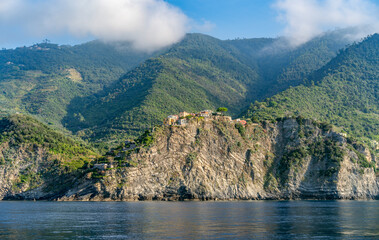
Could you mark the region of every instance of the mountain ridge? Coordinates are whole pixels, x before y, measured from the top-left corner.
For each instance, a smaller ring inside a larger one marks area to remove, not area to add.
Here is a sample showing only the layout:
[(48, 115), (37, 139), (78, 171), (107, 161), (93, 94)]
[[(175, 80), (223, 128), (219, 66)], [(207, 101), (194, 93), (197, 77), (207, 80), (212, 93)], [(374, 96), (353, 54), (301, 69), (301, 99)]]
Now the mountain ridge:
[(65, 130), (61, 124), (61, 120), (67, 113), (66, 109), (69, 104), (73, 104), (72, 100), (79, 96), (88, 96), (93, 94), (115, 81), (124, 73), (154, 54), (141, 53), (130, 49), (127, 45), (121, 46), (105, 44), (99, 41), (93, 41), (84, 44), (73, 46), (61, 46), (54, 44), (46, 43), (36, 44), (32, 46), (0, 51), (0, 86), (2, 90), (0, 96), (1, 110), (13, 113), (20, 112), (32, 114), (38, 117), (46, 123), (51, 123), (61, 130)]
[[(175, 200), (316, 199), (378, 199), (379, 188), (378, 175), (378, 147), (375, 143), (378, 127), (378, 67), (379, 35), (370, 36), (362, 42), (353, 44), (337, 54), (320, 39), (301, 49), (287, 50), (276, 57), (271, 55), (255, 56), (274, 40), (261, 39), (230, 42), (195, 34), (163, 53), (148, 59), (103, 89), (87, 96), (76, 95), (65, 111), (73, 115), (64, 119), (63, 123), (85, 141), (70, 138), (51, 128), (56, 126), (43, 124), (32, 118), (20, 114), (0, 119), (0, 197), (4, 199), (86, 201)], [(233, 118), (237, 117), (243, 109), (249, 108), (244, 115), (246, 122), (231, 119), (220, 115), (189, 118), (185, 126), (162, 126), (163, 117), (183, 111), (194, 112), (207, 108), (214, 109), (221, 106), (227, 107)], [(24, 74), (32, 79), (37, 76), (49, 81), (49, 75), (41, 71), (29, 70)], [(77, 84), (84, 80), (73, 69), (64, 80)], [(43, 85), (43, 92), (53, 91), (57, 85)], [(262, 73), (262, 66), (267, 66), (266, 73)], [(247, 107), (255, 97), (258, 101)], [(144, 129), (152, 129), (140, 135)], [(22, 91), (29, 91), (25, 85)], [(35, 115), (39, 120), (43, 115)], [(324, 58), (316, 57), (325, 54)]]
[[(183, 40), (169, 49), (163, 54), (149, 60), (124, 76), (96, 100), (94, 102), (82, 101), (88, 102), (86, 110), (80, 113), (81, 122), (72, 115), (78, 116), (78, 112), (66, 117), (64, 121), (67, 127), (74, 131), (82, 131), (81, 134), (88, 136), (96, 141), (118, 141), (113, 137), (118, 134), (124, 138), (130, 136), (134, 137), (141, 133), (142, 129), (149, 128), (161, 122), (163, 118), (171, 112), (184, 111), (199, 111), (203, 109), (215, 109), (220, 106), (228, 107), (231, 114), (236, 116), (252, 102), (263, 98), (276, 92), (275, 86), (278, 80), (273, 77), (269, 82), (266, 76), (261, 74), (262, 68), (260, 61), (266, 61), (263, 65), (275, 65), (274, 56), (266, 56), (262, 60), (261, 52), (278, 40), (272, 39), (257, 39), (226, 41), (222, 41), (215, 38), (200, 34), (190, 34)], [(316, 70), (321, 64), (334, 55), (335, 47), (327, 48), (324, 42), (335, 41), (325, 37), (312, 42), (303, 49), (295, 52), (287, 50), (279, 56), (281, 62), (288, 58), (307, 58), (303, 55), (309, 55), (315, 58), (319, 56), (323, 57), (320, 62), (315, 62), (313, 69)], [(122, 102), (129, 98), (127, 85), (129, 80), (133, 81), (145, 82), (151, 88), (142, 87), (144, 93), (139, 93), (146, 97), (140, 99), (140, 104), (132, 110), (126, 106), (124, 109)], [(297, 79), (284, 84), (282, 88), (286, 88), (292, 84), (297, 85), (304, 80)], [(157, 74), (149, 71), (156, 68), (156, 64), (162, 67), (162, 71)], [(240, 55), (247, 47), (251, 50), (250, 54)], [(303, 74), (308, 74), (312, 69), (310, 65)], [(323, 50), (312, 50), (312, 53), (307, 52), (310, 47)], [(345, 46), (337, 40), (333, 45)], [(108, 114), (109, 109), (116, 113)], [(110, 128), (110, 133), (105, 132)], [(139, 75), (139, 79), (134, 78)]]
[(264, 102), (256, 103), (251, 107), (246, 116), (258, 119), (272, 119), (289, 115), (302, 115), (307, 118), (312, 118), (329, 122), (340, 127), (353, 137), (366, 137), (372, 140), (378, 140), (379, 119), (378, 104), (379, 100), (378, 95), (378, 80), (379, 72), (377, 71), (379, 50), (378, 48), (379, 40), (379, 34), (374, 34), (363, 41), (352, 45), (339, 53), (340, 54), (319, 70), (314, 72), (305, 83), (305, 84), (297, 87), (291, 88), (268, 99)]

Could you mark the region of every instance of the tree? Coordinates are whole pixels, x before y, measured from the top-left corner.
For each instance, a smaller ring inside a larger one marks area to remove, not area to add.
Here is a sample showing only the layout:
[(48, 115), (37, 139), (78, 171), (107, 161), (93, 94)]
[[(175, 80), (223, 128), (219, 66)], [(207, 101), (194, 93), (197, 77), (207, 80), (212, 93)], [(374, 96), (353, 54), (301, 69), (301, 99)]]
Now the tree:
[(217, 112), (222, 112), (223, 113), (228, 111), (228, 108), (224, 107), (219, 107), (217, 110)]

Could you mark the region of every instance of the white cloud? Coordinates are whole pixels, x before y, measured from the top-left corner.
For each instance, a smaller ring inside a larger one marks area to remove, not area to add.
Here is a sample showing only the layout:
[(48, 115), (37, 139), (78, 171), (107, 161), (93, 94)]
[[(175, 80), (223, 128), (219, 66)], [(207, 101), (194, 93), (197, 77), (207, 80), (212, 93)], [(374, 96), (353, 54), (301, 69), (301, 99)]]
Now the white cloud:
[(353, 36), (349, 36), (357, 39), (371, 33), (379, 31), (379, 7), (369, 0), (277, 0), (273, 7), (279, 11), (279, 20), (283, 22), (286, 26), (284, 31), (284, 35), (289, 38), (290, 42), (295, 46), (306, 42), (316, 36), (327, 30), (331, 30), (337, 28), (358, 27), (362, 30)]
[(0, 0), (0, 23), (3, 31), (9, 31), (10, 27), (23, 31), (24, 35), (32, 37), (45, 37), (68, 34), (81, 38), (95, 37), (105, 41), (128, 41), (132, 43), (135, 48), (148, 51), (158, 49), (167, 46), (180, 40), (187, 33), (189, 19), (177, 8), (162, 0), (36, 0), (32, 1), (28, 0)]

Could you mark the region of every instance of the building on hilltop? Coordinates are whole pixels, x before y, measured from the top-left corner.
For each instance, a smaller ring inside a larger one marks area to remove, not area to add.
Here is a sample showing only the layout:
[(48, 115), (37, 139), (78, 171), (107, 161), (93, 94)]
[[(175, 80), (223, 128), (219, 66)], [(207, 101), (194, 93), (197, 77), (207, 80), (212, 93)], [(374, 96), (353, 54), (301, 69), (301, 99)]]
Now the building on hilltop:
[(188, 113), (184, 111), (185, 112), (180, 112), (179, 114), (179, 118), (184, 118), (192, 114), (190, 113)]
[[(179, 113), (178, 115), (170, 115), (166, 118), (164, 120), (164, 125), (169, 126), (173, 126), (177, 125), (180, 126), (184, 126), (188, 124), (190, 118), (195, 117), (202, 117), (208, 120), (214, 119), (214, 120), (218, 119), (227, 122), (233, 122), (232, 117), (223, 115), (222, 113), (216, 112), (214, 114), (212, 110), (204, 110), (197, 113), (189, 113), (184, 111)], [(234, 122), (241, 122), (241, 124), (246, 125), (246, 121), (238, 119)]]
[(245, 126), (247, 123), (245, 120), (237, 119), (234, 121), (237, 123), (239, 123)]
[(179, 118), (179, 116), (177, 115), (169, 115), (168, 118), (176, 120), (180, 119)]
[(208, 118), (212, 116), (212, 111), (210, 110), (204, 110), (200, 112), (199, 115), (199, 116), (203, 117)]
[(245, 120), (240, 120), (240, 122), (238, 122), (245, 126), (247, 123)]
[[(187, 124), (188, 122), (189, 121), (185, 118), (184, 117), (180, 118), (179, 119), (180, 114), (179, 116), (177, 115), (172, 115), (168, 116), (165, 120), (164, 118), (164, 124), (167, 126), (179, 125), (183, 126)], [(184, 115), (187, 116), (192, 115), (190, 114), (186, 114), (188, 115)]]
[(179, 116), (177, 115), (170, 115), (165, 119), (164, 120), (164, 125), (166, 125), (170, 126), (175, 124), (177, 120), (178, 121), (179, 120)]

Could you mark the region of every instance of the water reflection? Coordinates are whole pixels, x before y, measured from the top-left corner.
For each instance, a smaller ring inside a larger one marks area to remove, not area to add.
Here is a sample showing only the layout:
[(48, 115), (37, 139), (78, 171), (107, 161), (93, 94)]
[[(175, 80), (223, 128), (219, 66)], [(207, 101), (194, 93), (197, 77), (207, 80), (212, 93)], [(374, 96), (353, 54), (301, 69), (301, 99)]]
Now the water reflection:
[(111, 203), (41, 202), (0, 202), (0, 239), (156, 239), (363, 239), (376, 239), (379, 235), (379, 201), (256, 201), (252, 202), (150, 202), (125, 203), (115, 202)]

